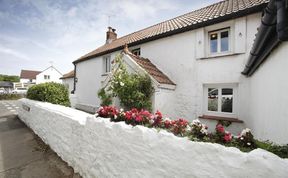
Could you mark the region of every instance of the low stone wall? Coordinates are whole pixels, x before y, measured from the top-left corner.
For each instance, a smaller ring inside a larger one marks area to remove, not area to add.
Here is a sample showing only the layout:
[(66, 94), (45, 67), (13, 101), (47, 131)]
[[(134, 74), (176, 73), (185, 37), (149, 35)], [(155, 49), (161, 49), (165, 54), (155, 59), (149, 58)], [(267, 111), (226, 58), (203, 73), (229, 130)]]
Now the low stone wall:
[(189, 141), (187, 138), (179, 138), (165, 131), (159, 131), (141, 126), (133, 127), (122, 122), (118, 123), (111, 122), (107, 119), (100, 118), (96, 118), (92, 115), (66, 107), (24, 99), (20, 99), (21, 106), (19, 110), (19, 118), (24, 122), (52, 148), (58, 155), (84, 177), (92, 178), (111, 177), (131, 177), (135, 178), (140, 177), (185, 177), (189, 178), (194, 177), (225, 177), (229, 178), (234, 177), (286, 177), (288, 174), (288, 159), (282, 159), (275, 155), (266, 151), (259, 149), (253, 151), (249, 153), (244, 153), (235, 148), (229, 148), (216, 144), (196, 142)]

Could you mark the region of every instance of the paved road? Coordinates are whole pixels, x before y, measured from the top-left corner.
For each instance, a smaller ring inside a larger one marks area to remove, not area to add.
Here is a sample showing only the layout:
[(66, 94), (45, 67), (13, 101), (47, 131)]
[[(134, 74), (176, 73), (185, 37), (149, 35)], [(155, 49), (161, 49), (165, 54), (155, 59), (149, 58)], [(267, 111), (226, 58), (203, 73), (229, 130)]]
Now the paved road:
[(18, 119), (17, 114), (17, 110), (18, 106), (17, 101), (0, 101), (0, 178), (79, 178), (79, 175), (74, 174), (73, 169), (70, 167), (63, 161), (46, 145), (23, 123)]

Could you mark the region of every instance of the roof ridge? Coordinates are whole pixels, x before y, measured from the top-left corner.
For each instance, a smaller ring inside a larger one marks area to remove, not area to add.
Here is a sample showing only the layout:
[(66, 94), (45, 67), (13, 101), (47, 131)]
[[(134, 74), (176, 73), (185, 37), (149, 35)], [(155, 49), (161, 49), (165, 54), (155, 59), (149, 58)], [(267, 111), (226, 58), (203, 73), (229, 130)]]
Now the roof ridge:
[(133, 32), (116, 39), (110, 43), (102, 45), (94, 50), (82, 56), (73, 62), (74, 64), (79, 62), (110, 53), (121, 49), (125, 43), (133, 46), (158, 39), (192, 30), (199, 28), (228, 20), (231, 18), (242, 17), (253, 13), (260, 12), (265, 6), (269, 0), (253, 0), (253, 3), (249, 0), (223, 0), (209, 5), (175, 17), (155, 24), (139, 30)]
[[(138, 30), (128, 34), (116, 39), (116, 40), (113, 41), (113, 42), (121, 39), (122, 38), (126, 37), (131, 35), (145, 30), (161, 24), (166, 22), (171, 21), (180, 17), (185, 16), (191, 13), (193, 13), (199, 11), (203, 9), (205, 9), (211, 6), (213, 6), (217, 4), (223, 3), (225, 1), (231, 1), (229, 0), (223, 0), (219, 1), (219, 2), (208, 5), (199, 9), (194, 10), (181, 15), (179, 15), (173, 18), (170, 18), (170, 19), (159, 22), (153, 25), (151, 25), (145, 28), (141, 29)], [(100, 47), (105, 46), (105, 44), (103, 45)]]

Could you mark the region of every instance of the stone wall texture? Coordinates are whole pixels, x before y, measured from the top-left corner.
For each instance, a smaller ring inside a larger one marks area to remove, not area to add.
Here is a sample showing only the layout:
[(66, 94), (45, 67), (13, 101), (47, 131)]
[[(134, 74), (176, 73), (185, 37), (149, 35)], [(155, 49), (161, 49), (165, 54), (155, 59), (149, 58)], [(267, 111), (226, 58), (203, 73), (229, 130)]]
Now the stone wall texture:
[(165, 131), (159, 131), (139, 126), (133, 127), (122, 122), (116, 123), (111, 122), (107, 119), (101, 118), (67, 107), (25, 99), (20, 99), (21, 106), (19, 110), (19, 118), (24, 122), (38, 135), (65, 161), (85, 178), (92, 178), (112, 177), (123, 178), (131, 177), (135, 178), (140, 177), (178, 177), (190, 178), (195, 177), (225, 177), (229, 178), (234, 177), (286, 177), (288, 174), (288, 159), (282, 159), (275, 155), (264, 150), (257, 149), (248, 153), (244, 153), (235, 148), (228, 148), (218, 144), (195, 142), (190, 141), (186, 138), (179, 138)]

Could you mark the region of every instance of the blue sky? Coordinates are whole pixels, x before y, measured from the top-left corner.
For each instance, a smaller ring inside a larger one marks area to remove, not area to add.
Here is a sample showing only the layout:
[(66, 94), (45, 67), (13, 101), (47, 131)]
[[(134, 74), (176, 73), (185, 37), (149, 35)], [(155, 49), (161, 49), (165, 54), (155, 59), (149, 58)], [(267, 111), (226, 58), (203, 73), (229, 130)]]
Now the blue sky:
[(110, 16), (110, 26), (114, 27), (119, 37), (147, 27), (160, 22), (208, 5), (220, 1), (218, 0), (144, 0), (56, 0), (0, 0), (0, 74), (12, 74), (19, 75), (22, 69), (43, 70), (49, 66), (51, 61), (53, 61), (54, 66), (59, 69), (62, 73), (66, 73), (73, 69), (72, 61), (104, 44), (105, 42), (105, 33), (108, 25), (108, 16)]

